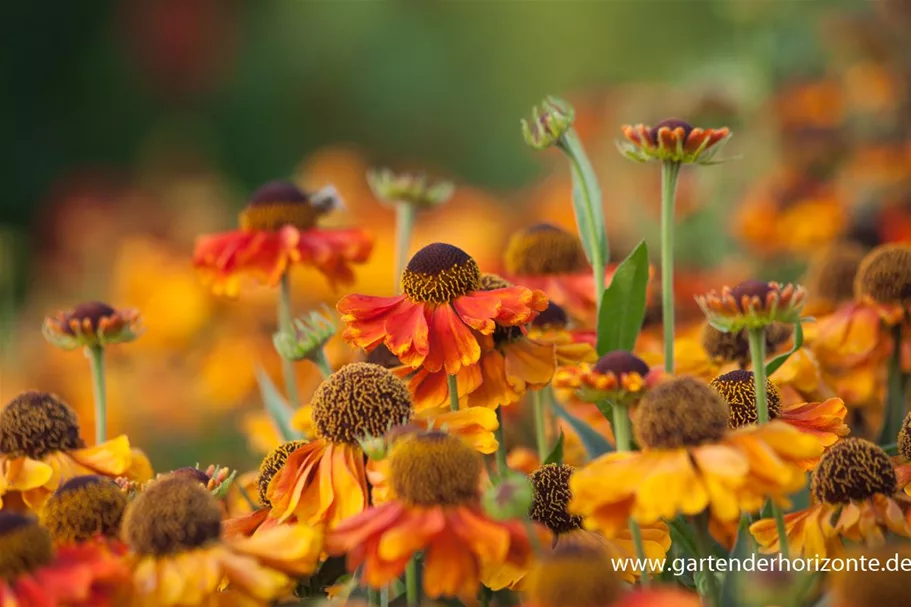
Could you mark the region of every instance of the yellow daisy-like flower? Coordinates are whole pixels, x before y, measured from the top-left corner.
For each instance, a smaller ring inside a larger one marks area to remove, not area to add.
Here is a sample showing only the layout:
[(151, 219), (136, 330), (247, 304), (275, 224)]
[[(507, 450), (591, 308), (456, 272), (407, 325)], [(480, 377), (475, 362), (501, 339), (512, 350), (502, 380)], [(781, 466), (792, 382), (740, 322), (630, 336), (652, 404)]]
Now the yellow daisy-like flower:
[(612, 538), (625, 528), (630, 515), (639, 523), (648, 524), (680, 514), (695, 515), (708, 510), (713, 518), (723, 523), (735, 521), (742, 511), (757, 512), (767, 498), (786, 504), (786, 496), (804, 485), (804, 473), (800, 462), (820, 455), (822, 448), (816, 440), (779, 421), (729, 431), (729, 410), (719, 395), (707, 385), (693, 378), (683, 377), (666, 382), (649, 391), (639, 404), (633, 419), (634, 433), (642, 451), (607, 454), (576, 472), (569, 481), (573, 495), (569, 510), (584, 517), (586, 527), (597, 529)]
[[(814, 502), (809, 508), (785, 515), (784, 519), (788, 543), (792, 554), (807, 557), (824, 557), (843, 553), (844, 540), (875, 545), (883, 544), (887, 531), (908, 538), (911, 534), (911, 525), (907, 520), (911, 499), (901, 492), (893, 465), (886, 453), (874, 443), (858, 438), (848, 438), (837, 443), (826, 452), (814, 473), (811, 488)], [(778, 552), (778, 535), (774, 519), (764, 519), (752, 524), (750, 531), (764, 552)]]
[(290, 592), (297, 577), (308, 575), (316, 569), (322, 548), (322, 532), (317, 528), (300, 525), (291, 525), (275, 528), (251, 538), (225, 539), (222, 535), (221, 509), (216, 499), (193, 479), (170, 476), (151, 483), (128, 507), (123, 522), (123, 536), (131, 552), (126, 559), (132, 573), (134, 588), (133, 605), (144, 607), (234, 606), (239, 605), (265, 606)]
[(148, 480), (153, 475), (148, 460), (141, 452), (132, 450), (125, 435), (88, 448), (80, 435), (79, 423), (75, 412), (66, 404), (53, 395), (30, 390), (14, 398), (0, 413), (0, 506), (21, 507), (37, 510), (49, 496), (67, 479), (84, 475), (100, 475), (112, 478), (123, 476), (139, 481)]

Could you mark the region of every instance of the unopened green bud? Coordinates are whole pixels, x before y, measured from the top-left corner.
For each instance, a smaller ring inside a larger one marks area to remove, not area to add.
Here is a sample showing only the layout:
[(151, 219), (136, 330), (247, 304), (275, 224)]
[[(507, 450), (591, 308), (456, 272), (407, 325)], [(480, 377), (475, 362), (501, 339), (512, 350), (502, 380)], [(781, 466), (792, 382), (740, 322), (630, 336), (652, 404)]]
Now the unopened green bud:
[(531, 482), (525, 475), (517, 473), (509, 473), (496, 484), (485, 492), (482, 498), (482, 504), (485, 511), (490, 517), (496, 520), (522, 519), (527, 518), (534, 499), (534, 488)]
[(575, 115), (574, 107), (564, 100), (549, 95), (540, 105), (533, 108), (531, 121), (521, 120), (523, 134), (527, 144), (535, 149), (540, 150), (553, 146), (569, 131), (573, 124)]

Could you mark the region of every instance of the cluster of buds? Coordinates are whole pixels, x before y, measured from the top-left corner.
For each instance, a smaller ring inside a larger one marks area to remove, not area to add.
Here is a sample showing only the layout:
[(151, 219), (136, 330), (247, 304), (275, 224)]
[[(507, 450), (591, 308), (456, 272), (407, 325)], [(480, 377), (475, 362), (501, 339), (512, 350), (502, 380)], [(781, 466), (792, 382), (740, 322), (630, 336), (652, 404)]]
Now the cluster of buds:
[(385, 204), (392, 207), (402, 204), (411, 206), (417, 209), (424, 210), (438, 206), (448, 201), (454, 192), (454, 186), (451, 182), (442, 180), (431, 182), (424, 174), (394, 173), (390, 169), (373, 170), (368, 171), (367, 178), (368, 183), (376, 197)]
[(327, 308), (325, 309), (322, 313), (317, 311), (310, 312), (308, 316), (294, 321), (291, 331), (279, 331), (273, 335), (273, 343), (278, 353), (284, 358), (291, 361), (310, 360), (315, 360), (325, 345), (337, 332), (337, 326), (331, 319)]

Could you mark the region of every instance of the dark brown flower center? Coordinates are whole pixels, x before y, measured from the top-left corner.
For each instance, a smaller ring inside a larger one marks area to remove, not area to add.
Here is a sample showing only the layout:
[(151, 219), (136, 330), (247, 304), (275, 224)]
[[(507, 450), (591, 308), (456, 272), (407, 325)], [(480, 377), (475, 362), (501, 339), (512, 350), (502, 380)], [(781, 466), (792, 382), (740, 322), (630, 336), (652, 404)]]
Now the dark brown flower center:
[(86, 445), (80, 437), (78, 418), (72, 409), (53, 395), (36, 391), (29, 391), (21, 394), (12, 400), (0, 413), (0, 453), (40, 459), (52, 452), (73, 450), (82, 448)]
[(533, 276), (571, 274), (588, 271), (589, 267), (582, 244), (576, 235), (549, 224), (539, 224), (513, 234), (507, 246), (504, 260), (508, 273), (517, 276)]
[(75, 321), (83, 331), (95, 332), (99, 329), (102, 319), (116, 316), (117, 311), (106, 303), (95, 301), (78, 304), (66, 316), (66, 321), (63, 328), (64, 332), (70, 335), (76, 334), (71, 324)]
[(272, 479), (285, 464), (289, 455), (293, 452), (307, 444), (306, 440), (295, 440), (286, 442), (273, 449), (260, 463), (257, 485), (260, 503), (265, 507), (271, 507), (271, 504), (267, 497), (268, 487)]
[(390, 455), (389, 466), (389, 482), (396, 496), (410, 504), (421, 506), (458, 505), (472, 502), (478, 499), (482, 464), (481, 456), (457, 437), (440, 432), (428, 432), (408, 436), (396, 442)]
[(470, 292), (479, 290), (481, 285), (481, 273), (475, 260), (458, 247), (443, 243), (434, 243), (424, 247), (413, 256), (406, 267), (401, 280), (403, 290), (413, 302), (446, 303)]
[(878, 446), (871, 442), (857, 438), (848, 438), (835, 443), (823, 456), (813, 476), (812, 491), (816, 499), (828, 504), (846, 504), (855, 500), (863, 500), (878, 494), (890, 496), (897, 490), (897, 480), (895, 471), (887, 454)]
[(634, 419), (634, 432), (639, 443), (653, 449), (672, 449), (695, 446), (719, 441), (728, 429), (729, 412), (726, 404), (719, 394), (706, 384), (691, 377), (679, 377), (661, 384), (647, 393), (640, 403)]
[(11, 582), (21, 575), (30, 573), (43, 566), (50, 564), (53, 559), (53, 551), (51, 539), (47, 531), (40, 526), (34, 518), (22, 514), (7, 512), (0, 512), (0, 582), (5, 581)]
[[(758, 422), (756, 404), (755, 379), (752, 371), (742, 370), (735, 370), (714, 378), (710, 384), (722, 397), (730, 407), (730, 428), (737, 428)], [(769, 419), (777, 418), (780, 414), (782, 396), (780, 391), (776, 385), (767, 379), (766, 384), (766, 391)]]
[(558, 464), (546, 464), (528, 476), (534, 488), (534, 498), (529, 516), (533, 520), (545, 525), (553, 532), (559, 534), (582, 528), (582, 516), (568, 514), (567, 508), (572, 496), (569, 486), (569, 480), (574, 470), (571, 466)]
[(663, 120), (652, 127), (649, 132), (649, 136), (650, 142), (654, 145), (658, 145), (658, 136), (660, 129), (666, 127), (673, 131), (678, 128), (682, 128), (684, 132), (683, 138), (684, 142), (692, 131), (694, 127), (687, 122), (676, 118), (669, 118), (664, 120)]
[(594, 365), (594, 370), (599, 373), (604, 374), (612, 373), (618, 378), (625, 374), (636, 373), (644, 378), (650, 371), (649, 366), (644, 361), (627, 351), (618, 350), (610, 352), (601, 357)]
[(536, 327), (547, 328), (556, 328), (560, 329), (564, 328), (568, 325), (569, 319), (567, 314), (563, 308), (553, 302), (549, 302), (548, 307), (535, 318), (532, 324)]
[(904, 302), (911, 299), (911, 246), (899, 244), (891, 244), (878, 247), (869, 253), (863, 260), (857, 273), (855, 285), (855, 292), (858, 297), (868, 297), (878, 302), (885, 303)]
[(762, 305), (766, 304), (768, 295), (773, 291), (773, 287), (770, 283), (758, 280), (747, 280), (739, 284), (731, 290), (731, 294), (742, 312), (749, 312), (749, 307), (744, 308), (743, 299), (746, 298), (750, 302), (754, 297), (758, 298)]
[(86, 541), (97, 535), (112, 537), (118, 537), (123, 515), (127, 505), (127, 497), (116, 482), (105, 477), (89, 475), (72, 478), (59, 487), (46, 501), (41, 511), (41, 523), (50, 533), (56, 543), (69, 543)]
[(288, 181), (275, 181), (266, 184), (254, 192), (248, 204), (240, 213), (239, 222), (242, 229), (273, 231), (285, 226), (292, 226), (304, 230), (312, 228), (316, 225), (318, 219), (327, 210), (313, 205), (310, 197)]

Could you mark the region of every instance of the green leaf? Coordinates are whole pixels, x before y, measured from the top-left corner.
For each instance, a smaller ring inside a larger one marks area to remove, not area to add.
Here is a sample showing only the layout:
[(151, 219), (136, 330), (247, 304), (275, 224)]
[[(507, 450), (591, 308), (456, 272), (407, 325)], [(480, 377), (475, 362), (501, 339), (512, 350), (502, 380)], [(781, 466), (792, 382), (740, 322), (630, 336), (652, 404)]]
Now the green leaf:
[(542, 465), (551, 464), (553, 463), (558, 464), (563, 464), (564, 448), (564, 433), (561, 431), (559, 438), (550, 453), (545, 460)]
[[(570, 161), (573, 188), (572, 195), (573, 206), (577, 227), (585, 254), (590, 263), (594, 264), (596, 257), (607, 264), (609, 250), (604, 221), (601, 191), (594, 170), (580, 141), (574, 130), (570, 129), (560, 140), (560, 149), (564, 151)], [(593, 236), (596, 242), (591, 242)]]
[(799, 319), (795, 324), (794, 344), (791, 350), (776, 357), (767, 363), (766, 370), (766, 377), (769, 377), (787, 361), (789, 357), (799, 350), (802, 346), (804, 341), (804, 336), (802, 326), (802, 322), (809, 322), (815, 320), (812, 318), (808, 318)]
[(649, 259), (647, 244), (643, 240), (618, 267), (610, 283), (601, 296), (597, 329), (597, 349), (599, 356), (615, 350), (633, 350), (645, 316), (647, 287), (649, 280)]
[(260, 368), (255, 371), (264, 406), (267, 413), (284, 441), (298, 440), (303, 438), (303, 435), (292, 428), (291, 422), (294, 412), (284, 399), (266, 373)]
[(586, 452), (590, 459), (594, 459), (606, 453), (614, 451), (613, 446), (600, 434), (588, 424), (574, 416), (557, 403), (552, 403), (552, 409), (555, 414), (568, 423), (573, 430), (578, 436)]

